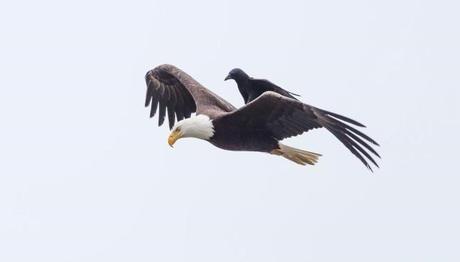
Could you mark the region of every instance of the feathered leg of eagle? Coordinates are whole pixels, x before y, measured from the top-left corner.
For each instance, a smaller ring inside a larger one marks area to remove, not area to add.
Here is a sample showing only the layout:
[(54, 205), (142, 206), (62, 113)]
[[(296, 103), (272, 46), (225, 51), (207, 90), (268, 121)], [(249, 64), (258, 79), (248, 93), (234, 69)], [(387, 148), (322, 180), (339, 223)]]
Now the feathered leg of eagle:
[(313, 165), (318, 162), (318, 159), (321, 154), (316, 153), (299, 149), (287, 146), (280, 143), (279, 144), (279, 148), (277, 149), (272, 150), (270, 153), (275, 155), (279, 155), (296, 163), (301, 165), (305, 165), (308, 164)]

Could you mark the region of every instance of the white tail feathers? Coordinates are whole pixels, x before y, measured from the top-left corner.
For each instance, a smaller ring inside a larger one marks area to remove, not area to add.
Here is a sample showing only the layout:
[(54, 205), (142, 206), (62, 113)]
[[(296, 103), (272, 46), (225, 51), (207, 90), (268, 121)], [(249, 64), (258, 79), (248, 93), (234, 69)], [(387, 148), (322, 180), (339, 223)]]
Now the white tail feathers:
[(313, 165), (317, 163), (318, 159), (321, 154), (319, 154), (291, 147), (279, 143), (279, 149), (272, 150), (271, 153), (277, 155), (279, 155), (296, 163), (301, 165), (305, 165), (308, 164)]

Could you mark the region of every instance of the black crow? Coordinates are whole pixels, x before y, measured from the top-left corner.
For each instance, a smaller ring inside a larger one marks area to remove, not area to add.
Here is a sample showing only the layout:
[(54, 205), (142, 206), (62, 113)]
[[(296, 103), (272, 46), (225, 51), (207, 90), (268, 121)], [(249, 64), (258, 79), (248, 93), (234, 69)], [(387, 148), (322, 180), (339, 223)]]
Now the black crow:
[(299, 96), (280, 87), (267, 80), (263, 79), (256, 79), (251, 77), (242, 70), (237, 68), (231, 70), (225, 79), (226, 80), (232, 79), (236, 81), (239, 90), (246, 104), (250, 102), (258, 97), (265, 92), (272, 91), (287, 97), (298, 100), (293, 96)]

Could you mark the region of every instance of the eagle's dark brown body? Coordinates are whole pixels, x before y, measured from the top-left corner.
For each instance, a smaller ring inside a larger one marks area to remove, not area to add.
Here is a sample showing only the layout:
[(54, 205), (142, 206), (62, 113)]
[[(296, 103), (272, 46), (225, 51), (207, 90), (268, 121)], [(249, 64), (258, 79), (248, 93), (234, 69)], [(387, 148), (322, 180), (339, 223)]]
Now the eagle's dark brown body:
[(265, 152), (269, 153), (275, 149), (279, 148), (278, 145), (278, 140), (277, 140), (271, 136), (271, 133), (264, 130), (249, 130), (243, 129), (237, 125), (233, 127), (226, 124), (221, 118), (213, 119), (213, 123), (215, 127), (215, 133), (213, 137), (208, 141), (218, 147), (222, 149), (228, 150), (239, 151), (254, 151)]

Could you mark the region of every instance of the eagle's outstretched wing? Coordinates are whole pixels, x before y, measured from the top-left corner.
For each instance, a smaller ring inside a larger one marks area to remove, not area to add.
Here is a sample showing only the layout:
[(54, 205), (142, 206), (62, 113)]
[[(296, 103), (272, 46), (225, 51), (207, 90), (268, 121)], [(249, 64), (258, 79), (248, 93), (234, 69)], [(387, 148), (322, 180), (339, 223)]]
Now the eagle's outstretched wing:
[(190, 117), (192, 113), (206, 113), (211, 116), (216, 112), (227, 112), (235, 110), (233, 106), (220, 97), (204, 87), (185, 72), (174, 66), (165, 64), (157, 67), (147, 72), (145, 78), (147, 86), (147, 91), (145, 105), (147, 107), (151, 104), (150, 118), (155, 115), (158, 107), (159, 113), (159, 126), (163, 124), (167, 110), (170, 130), (174, 125), (176, 117), (178, 121)]
[(344, 116), (323, 110), (303, 103), (297, 100), (286, 97), (274, 92), (269, 91), (264, 93), (256, 99), (237, 110), (227, 114), (217, 120), (230, 125), (237, 125), (241, 127), (254, 130), (259, 129), (265, 129), (271, 132), (272, 136), (278, 140), (298, 135), (313, 129), (323, 127), (327, 129), (343, 143), (354, 155), (360, 159), (363, 164), (371, 170), (373, 170), (367, 161), (371, 161), (377, 167), (379, 166), (369, 153), (370, 152), (379, 157), (379, 155), (367, 142), (378, 146), (378, 143), (368, 136), (348, 124), (364, 127), (361, 123)]

